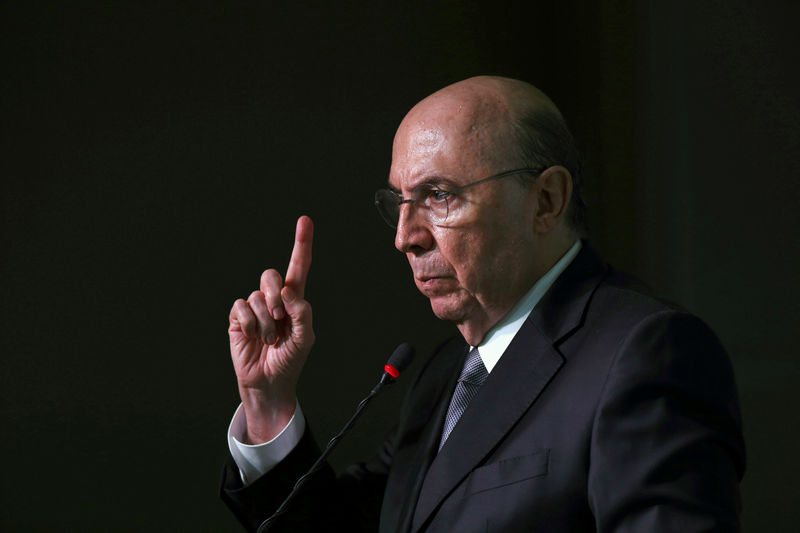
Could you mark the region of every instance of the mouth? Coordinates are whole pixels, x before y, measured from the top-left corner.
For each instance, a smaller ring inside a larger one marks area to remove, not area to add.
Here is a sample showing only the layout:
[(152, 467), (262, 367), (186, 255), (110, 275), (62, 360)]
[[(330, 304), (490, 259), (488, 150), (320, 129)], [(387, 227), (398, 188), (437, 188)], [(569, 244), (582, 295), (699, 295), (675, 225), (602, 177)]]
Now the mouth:
[(431, 295), (436, 293), (443, 292), (450, 289), (452, 285), (455, 281), (453, 277), (450, 276), (428, 275), (415, 277), (416, 284), (420, 291), (427, 295)]

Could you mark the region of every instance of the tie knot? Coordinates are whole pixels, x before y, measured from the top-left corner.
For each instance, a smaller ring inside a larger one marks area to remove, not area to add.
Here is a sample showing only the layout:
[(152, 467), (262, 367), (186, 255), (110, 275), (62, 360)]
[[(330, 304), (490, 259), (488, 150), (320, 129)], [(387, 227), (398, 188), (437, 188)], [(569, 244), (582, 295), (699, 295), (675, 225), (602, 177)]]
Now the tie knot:
[(459, 381), (477, 385), (481, 385), (488, 376), (488, 372), (484, 364), (477, 348), (473, 348), (470, 352), (467, 357), (459, 379)]

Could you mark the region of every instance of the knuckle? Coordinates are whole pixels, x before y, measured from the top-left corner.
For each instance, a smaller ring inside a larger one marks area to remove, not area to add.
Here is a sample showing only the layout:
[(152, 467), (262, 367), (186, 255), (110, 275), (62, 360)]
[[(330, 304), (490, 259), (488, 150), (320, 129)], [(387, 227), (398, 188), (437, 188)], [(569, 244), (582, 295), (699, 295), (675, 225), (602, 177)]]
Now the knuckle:
[(255, 323), (254, 318), (248, 315), (240, 318), (240, 325), (243, 331), (249, 335), (253, 333), (255, 327)]
[(268, 269), (263, 272), (261, 276), (261, 281), (263, 285), (271, 281), (280, 280), (280, 275), (276, 269)]
[(280, 299), (280, 292), (282, 288), (281, 282), (278, 280), (271, 283), (266, 283), (264, 286), (264, 291), (267, 298), (273, 301), (276, 301)]
[(269, 304), (273, 307), (281, 304), (282, 302), (281, 294), (279, 289), (271, 291), (266, 292), (266, 299)]
[(231, 311), (231, 315), (235, 315), (240, 322), (242, 322), (248, 317), (249, 313), (249, 305), (245, 300), (240, 298), (235, 301), (233, 307)]

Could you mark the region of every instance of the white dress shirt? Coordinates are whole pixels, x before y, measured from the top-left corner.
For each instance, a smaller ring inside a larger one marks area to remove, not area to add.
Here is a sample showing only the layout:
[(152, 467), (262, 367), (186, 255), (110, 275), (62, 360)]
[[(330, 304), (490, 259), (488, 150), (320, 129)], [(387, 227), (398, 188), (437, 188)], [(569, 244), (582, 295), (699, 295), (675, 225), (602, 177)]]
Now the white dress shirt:
[[(306, 423), (298, 402), (295, 413), (283, 431), (268, 442), (255, 445), (243, 444), (247, 429), (245, 416), (241, 404), (234, 414), (228, 430), (228, 441), (229, 449), (239, 469), (245, 487), (270, 470), (293, 450), (303, 435)], [(572, 246), (546, 274), (542, 276), (505, 316), (489, 331), (478, 348), (487, 372), (491, 372), (531, 312), (554, 282), (574, 259), (581, 247), (581, 241), (577, 240)]]

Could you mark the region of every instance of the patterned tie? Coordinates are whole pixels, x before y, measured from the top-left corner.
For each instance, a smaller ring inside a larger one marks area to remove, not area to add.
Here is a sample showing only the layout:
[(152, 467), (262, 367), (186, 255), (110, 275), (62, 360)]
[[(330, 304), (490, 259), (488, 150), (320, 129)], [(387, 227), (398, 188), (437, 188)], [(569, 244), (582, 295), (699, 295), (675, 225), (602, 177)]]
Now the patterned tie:
[(478, 392), (478, 390), (488, 376), (487, 370), (480, 356), (478, 349), (474, 348), (468, 355), (463, 368), (449, 406), (445, 421), (441, 439), (439, 449), (443, 446), (448, 437), (470, 402)]

